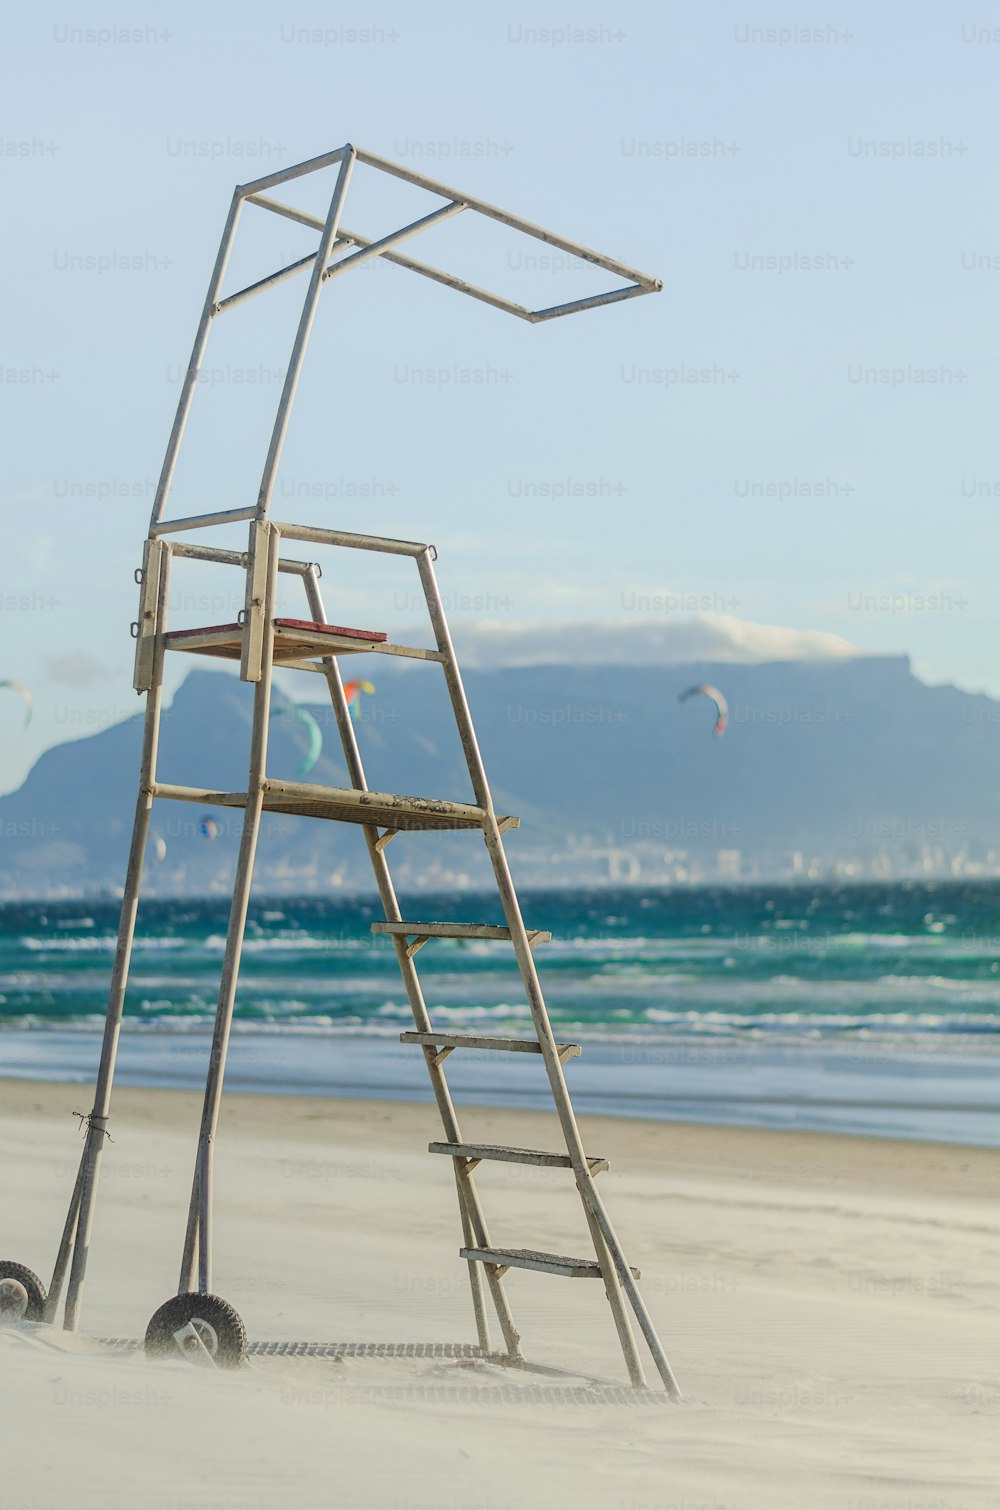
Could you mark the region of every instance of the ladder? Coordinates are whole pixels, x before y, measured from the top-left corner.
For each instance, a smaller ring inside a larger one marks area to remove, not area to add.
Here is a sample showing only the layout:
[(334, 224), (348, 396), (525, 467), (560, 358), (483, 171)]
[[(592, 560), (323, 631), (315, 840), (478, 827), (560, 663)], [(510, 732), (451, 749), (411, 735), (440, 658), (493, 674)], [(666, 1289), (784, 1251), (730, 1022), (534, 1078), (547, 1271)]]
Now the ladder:
[[(160, 800), (242, 809), (244, 814), (176, 1296), (157, 1311), (145, 1336), (148, 1353), (184, 1352), (221, 1365), (241, 1361), (247, 1345), (242, 1323), (230, 1305), (213, 1294), (214, 1151), (257, 843), (265, 811), (360, 825), (385, 917), (372, 928), (393, 947), (415, 1024), (400, 1039), (423, 1054), (444, 1134), (428, 1151), (451, 1160), (480, 1353), (518, 1367), (543, 1368), (525, 1361), (505, 1286), (507, 1272), (519, 1269), (602, 1282), (632, 1387), (648, 1387), (632, 1323), (636, 1322), (664, 1391), (676, 1400), (679, 1389), (596, 1182), (608, 1162), (585, 1151), (563, 1070), (581, 1046), (556, 1040), (546, 1009), (534, 954), (552, 935), (525, 926), (502, 840), (519, 819), (496, 813), (436, 579), (433, 545), (274, 520), (270, 508), (277, 467), (319, 295), (324, 283), (375, 255), (534, 323), (657, 290), (660, 282), (494, 207), (350, 145), (245, 186), (234, 194), (162, 467), (140, 571), (134, 686), (146, 699), (137, 799), (95, 1096), (78, 1171), (47, 1294), (31, 1272), (10, 1263), (8, 1284), (25, 1285), (27, 1314), (54, 1323), (65, 1290), (63, 1326), (77, 1329), (89, 1252), (152, 806)], [(213, 319), (269, 286), (308, 269), (310, 274), (255, 505), (168, 520), (165, 506)], [(357, 654), (401, 656), (441, 667), (463, 751), (474, 802), (370, 790), (340, 670), (341, 658)], [(544, 310), (531, 310), (392, 250), (398, 243), (463, 210), (471, 210), (576, 255), (626, 280), (626, 287)], [(201, 654), (238, 662), (240, 677), (255, 687), (246, 790), (220, 791), (160, 780), (157, 761), (166, 655)], [(524, 1039), (435, 1030), (422, 989), (415, 955), (441, 938), (488, 940), (513, 948), (535, 1035)], [(444, 1068), (451, 1053), (484, 1052), (541, 1055), (565, 1149), (556, 1152), (471, 1142), (462, 1131)], [(400, 832), (467, 829), (482, 834), (496, 885), (505, 925), (411, 920), (401, 915), (386, 851)], [(409, 558), (416, 566), (435, 648), (391, 643), (385, 633), (330, 623), (321, 592), (319, 563), (282, 555), (283, 542)], [(580, 1197), (593, 1257), (493, 1246), (475, 1178), (479, 1164), (498, 1162), (568, 1171)], [(275, 666), (321, 675), (327, 684), (350, 786), (340, 787), (270, 778), (267, 769), (272, 673)], [(246, 202), (320, 230), (317, 252), (223, 299), (222, 284), (240, 210)], [(343, 229), (341, 213), (353, 169), (359, 162), (444, 197), (446, 205), (376, 242)], [(168, 623), (169, 581), (174, 558), (231, 566), (245, 574), (244, 608), (235, 623), (172, 631)], [(336, 166), (332, 200), (324, 220), (265, 196), (270, 187)], [(300, 579), (308, 618), (292, 619), (278, 613), (279, 573)], [(245, 551), (204, 544), (203, 529), (247, 522)], [(490, 1332), (491, 1311), (502, 1335), (503, 1353), (494, 1352)]]

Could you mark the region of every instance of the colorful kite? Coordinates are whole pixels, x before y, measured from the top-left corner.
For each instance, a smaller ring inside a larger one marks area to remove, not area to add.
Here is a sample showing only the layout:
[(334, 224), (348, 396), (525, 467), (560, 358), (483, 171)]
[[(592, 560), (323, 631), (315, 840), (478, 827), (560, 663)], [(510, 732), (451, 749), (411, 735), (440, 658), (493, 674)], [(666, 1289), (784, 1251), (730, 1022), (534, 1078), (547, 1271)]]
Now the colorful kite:
[(0, 688), (5, 688), (17, 692), (25, 702), (25, 717), (24, 728), (25, 730), (31, 725), (33, 710), (33, 698), (28, 689), (15, 679), (0, 680)]
[(360, 693), (373, 694), (376, 689), (371, 682), (364, 680), (359, 681), (349, 681), (344, 684), (344, 691), (352, 716), (356, 721), (360, 714)]
[(687, 689), (679, 695), (678, 701), (683, 702), (696, 695), (703, 695), (709, 698), (715, 705), (717, 718), (713, 731), (714, 736), (721, 736), (726, 730), (728, 719), (728, 705), (723, 693), (713, 686), (706, 684), (698, 684)]
[(286, 720), (297, 720), (305, 726), (309, 735), (309, 743), (305, 758), (295, 774), (301, 776), (307, 774), (315, 765), (322, 751), (323, 739), (321, 728), (314, 716), (305, 708), (297, 704), (289, 704), (284, 707), (272, 709), (272, 717), (277, 715)]

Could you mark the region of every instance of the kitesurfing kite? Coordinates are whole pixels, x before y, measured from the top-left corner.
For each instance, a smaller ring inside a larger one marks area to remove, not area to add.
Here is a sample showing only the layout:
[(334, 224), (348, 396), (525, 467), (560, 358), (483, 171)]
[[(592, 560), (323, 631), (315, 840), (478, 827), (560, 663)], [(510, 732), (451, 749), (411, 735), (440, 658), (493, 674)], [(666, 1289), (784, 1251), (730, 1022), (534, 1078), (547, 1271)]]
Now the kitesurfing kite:
[(198, 832), (203, 838), (214, 841), (217, 838), (219, 831), (217, 822), (210, 815), (205, 815), (199, 820), (198, 827)]
[(353, 718), (358, 719), (360, 712), (360, 696), (362, 692), (371, 695), (376, 690), (374, 685), (367, 680), (351, 681), (344, 684), (344, 692)]
[(26, 730), (31, 724), (33, 709), (33, 699), (29, 690), (18, 681), (10, 679), (0, 680), (0, 688), (5, 688), (17, 692), (25, 702), (25, 716), (24, 729)]
[(150, 850), (154, 859), (157, 864), (162, 864), (166, 857), (167, 851), (166, 841), (155, 829), (151, 829), (148, 842)]
[(298, 719), (306, 728), (309, 735), (309, 744), (305, 758), (295, 774), (301, 776), (307, 774), (315, 765), (322, 751), (323, 739), (321, 728), (314, 716), (305, 708), (297, 704), (290, 704), (285, 707), (272, 709), (272, 715), (277, 714), (286, 719)]
[(688, 688), (679, 695), (678, 701), (683, 702), (696, 695), (705, 695), (714, 702), (717, 716), (713, 732), (714, 736), (721, 736), (726, 730), (728, 719), (728, 705), (723, 693), (713, 686), (708, 684), (699, 684)]

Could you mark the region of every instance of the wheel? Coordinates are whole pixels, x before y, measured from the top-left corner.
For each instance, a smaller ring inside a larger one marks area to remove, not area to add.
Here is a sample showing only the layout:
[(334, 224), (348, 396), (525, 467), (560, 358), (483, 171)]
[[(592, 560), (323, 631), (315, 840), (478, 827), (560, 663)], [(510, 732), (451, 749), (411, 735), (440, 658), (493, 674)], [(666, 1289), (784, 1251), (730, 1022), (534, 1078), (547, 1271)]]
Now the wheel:
[(152, 1358), (170, 1358), (184, 1355), (173, 1334), (189, 1325), (193, 1327), (217, 1366), (221, 1368), (238, 1368), (245, 1359), (247, 1340), (244, 1324), (236, 1310), (224, 1299), (210, 1294), (191, 1292), (174, 1296), (156, 1311), (147, 1328), (144, 1345), (146, 1356)]
[(42, 1321), (47, 1297), (45, 1287), (36, 1275), (25, 1266), (12, 1261), (0, 1260), (0, 1324), (12, 1320), (24, 1319), (31, 1321)]

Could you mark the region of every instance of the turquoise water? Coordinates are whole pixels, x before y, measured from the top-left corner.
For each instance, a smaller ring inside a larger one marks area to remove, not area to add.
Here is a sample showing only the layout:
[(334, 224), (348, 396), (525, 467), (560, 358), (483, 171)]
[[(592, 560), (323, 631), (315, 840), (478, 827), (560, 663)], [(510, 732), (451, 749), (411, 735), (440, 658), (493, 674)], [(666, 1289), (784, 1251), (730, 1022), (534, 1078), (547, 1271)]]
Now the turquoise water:
[[(614, 1041), (670, 1042), (676, 1039), (887, 1040), (988, 1047), (1000, 1040), (1000, 882), (873, 884), (869, 885), (537, 892), (522, 900), (528, 926), (551, 928), (555, 940), (536, 951), (550, 1012), (559, 1030)], [(237, 1029), (307, 1034), (344, 1032), (394, 1036), (411, 1020), (390, 944), (369, 932), (378, 904), (361, 898), (283, 900), (254, 902), (251, 914), (238, 998)], [(96, 1027), (102, 1017), (115, 942), (117, 902), (8, 903), (0, 907), (0, 1027), (40, 1030)], [(151, 900), (142, 905), (127, 1005), (128, 1026), (163, 1031), (203, 1030), (212, 1019), (228, 906), (223, 900)], [(434, 940), (418, 959), (432, 1018), (438, 1026), (523, 1030), (528, 1016), (509, 945)], [(495, 897), (453, 896), (412, 899), (403, 912), (414, 918), (501, 922)]]
[[(584, 1113), (886, 1135), (1000, 1147), (1000, 883), (982, 882), (779, 888), (535, 892), (523, 898), (527, 923), (556, 935), (536, 955), (556, 1033), (585, 1046), (567, 1070), (577, 1108)], [(227, 1075), (230, 1090), (428, 1099), (422, 1054), (398, 1039), (412, 1021), (390, 944), (369, 930), (380, 914), (374, 901), (257, 900), (250, 918)], [(116, 902), (10, 903), (0, 909), (0, 1075), (89, 1083), (95, 1075), (117, 923)], [(204, 1083), (228, 906), (221, 900), (143, 903), (116, 1077), (122, 1085), (198, 1088)], [(434, 1025), (524, 1036), (532, 1030), (509, 945), (432, 940), (417, 958)], [(448, 1061), (449, 1081), (462, 1104), (550, 1107), (543, 1066), (529, 1055), (459, 1054)], [(403, 910), (414, 919), (501, 922), (495, 899), (465, 895), (412, 899)]]

